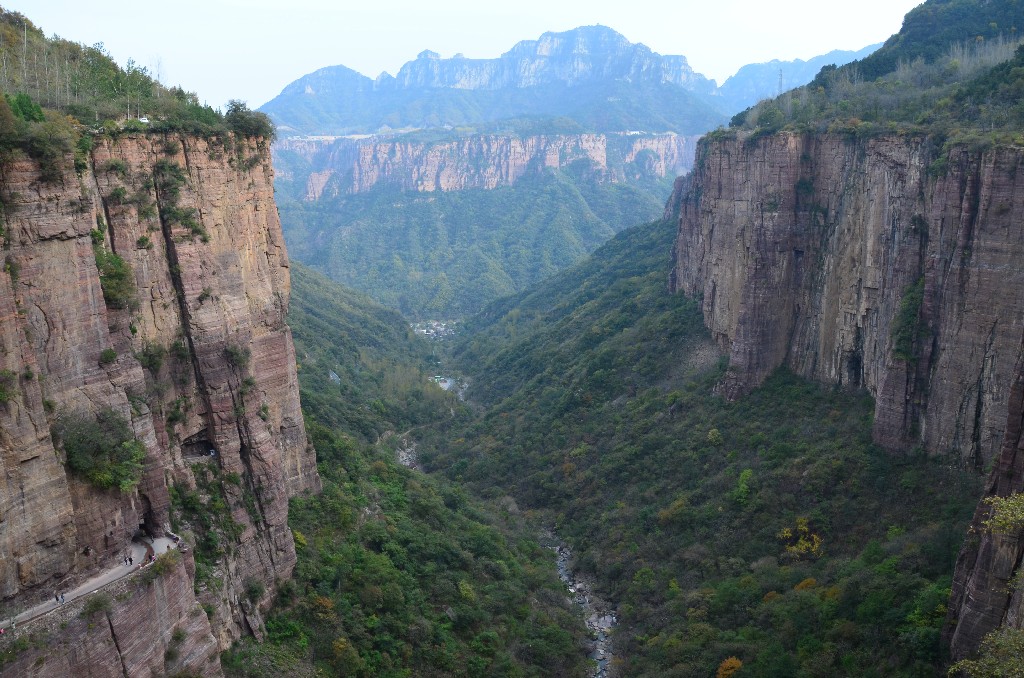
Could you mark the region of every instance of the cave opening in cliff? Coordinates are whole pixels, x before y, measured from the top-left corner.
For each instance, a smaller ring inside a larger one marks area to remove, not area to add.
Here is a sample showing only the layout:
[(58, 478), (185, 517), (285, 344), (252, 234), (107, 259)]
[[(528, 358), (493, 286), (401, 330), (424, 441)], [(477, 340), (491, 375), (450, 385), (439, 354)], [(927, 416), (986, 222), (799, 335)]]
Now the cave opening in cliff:
[(152, 504), (147, 495), (139, 493), (142, 505), (139, 515), (139, 521), (137, 529), (133, 536), (133, 540), (145, 537), (153, 538), (163, 536), (165, 531), (162, 523), (158, 520), (153, 508)]
[(181, 445), (181, 451), (183, 459), (189, 459), (194, 460), (200, 458), (216, 456), (216, 448), (208, 439), (207, 428), (200, 431), (185, 439)]

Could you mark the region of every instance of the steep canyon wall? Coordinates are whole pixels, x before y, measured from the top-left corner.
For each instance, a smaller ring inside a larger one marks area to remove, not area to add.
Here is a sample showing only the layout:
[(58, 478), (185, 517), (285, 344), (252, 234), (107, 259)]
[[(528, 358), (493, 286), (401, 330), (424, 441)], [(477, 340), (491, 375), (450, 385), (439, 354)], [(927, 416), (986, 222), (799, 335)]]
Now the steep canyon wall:
[[(189, 644), (221, 650), (244, 632), (260, 630), (259, 605), (270, 601), (276, 579), (289, 577), (296, 557), (287, 521), (288, 497), (320, 488), (313, 450), (307, 441), (299, 405), (293, 345), (285, 319), (289, 290), (288, 262), (273, 196), (272, 172), (266, 143), (254, 140), (134, 134), (116, 138), (98, 137), (85, 168), (78, 173), (68, 164), (60, 181), (47, 184), (35, 162), (20, 158), (3, 166), (5, 275), (0, 275), (0, 364), (7, 394), (0, 406), (0, 591), (6, 612), (18, 611), (117, 563), (140, 527), (156, 537), (171, 529), (171, 491), (205, 493), (195, 474), (231, 478), (222, 492), (238, 536), (196, 597), (190, 582), (173, 592), (182, 600), (172, 608), (191, 615), (201, 602), (211, 611), (210, 623), (188, 625), (189, 633), (212, 634), (209, 642), (189, 638)], [(56, 420), (71, 414), (93, 415), (107, 407), (124, 417), (146, 449), (143, 478), (133, 491), (100, 490), (69, 471), (51, 437)], [(115, 252), (129, 264), (137, 291), (129, 301), (105, 303), (94, 244), (103, 252)], [(266, 591), (258, 601), (245, 600), (246, 583), (259, 582)], [(39, 675), (68, 675), (77, 671), (73, 652), (61, 672)], [(219, 673), (219, 662), (201, 665), (203, 672)], [(119, 647), (117, 616), (110, 626)]]
[[(929, 453), (982, 470), (992, 467), (986, 495), (1004, 496), (1024, 490), (1020, 425), (1024, 414), (1024, 197), (1024, 149), (1013, 147), (939, 149), (928, 138), (896, 135), (859, 140), (844, 136), (783, 133), (760, 137), (718, 135), (699, 146), (692, 183), (676, 190), (680, 218), (671, 288), (701, 298), (706, 323), (729, 356), (729, 369), (719, 389), (730, 399), (744, 394), (780, 365), (823, 383), (866, 388), (875, 398), (874, 438), (894, 452), (921, 446)], [(1024, 556), (1024, 534), (994, 535), (982, 526), (991, 508), (982, 502), (957, 565), (947, 632), (955, 658), (974, 652), (985, 633), (1002, 625), (1024, 627), (1024, 598), (1011, 584)]]
[(801, 135), (784, 133), (756, 139), (728, 138), (705, 144), (700, 149), (691, 186), (682, 198), (672, 289), (702, 298), (706, 324), (731, 357), (722, 391), (731, 398), (752, 389), (781, 364), (813, 380), (865, 388), (876, 398), (874, 439), (893, 450), (918, 446), (982, 468), (997, 455), (1005, 431), (1011, 376), (1020, 354), (1024, 314), (1024, 270), (1018, 264), (1024, 252), (1024, 151), (1012, 147), (973, 152), (958, 147), (941, 156), (924, 138), (886, 137), (858, 141), (835, 135)]
[(549, 169), (561, 169), (576, 165), (581, 171), (597, 173), (606, 181), (622, 181), (633, 176), (650, 175), (661, 177), (685, 173), (692, 165), (697, 137), (671, 134), (574, 134), (539, 136), (477, 135), (454, 140), (432, 142), (383, 137), (355, 138), (294, 138), (281, 140), (274, 145), (275, 163), (285, 180), (305, 181), (304, 200), (312, 201), (325, 197), (366, 192), (379, 185), (386, 185), (407, 191), (452, 191), (476, 188), (489, 189), (510, 185), (530, 174)]

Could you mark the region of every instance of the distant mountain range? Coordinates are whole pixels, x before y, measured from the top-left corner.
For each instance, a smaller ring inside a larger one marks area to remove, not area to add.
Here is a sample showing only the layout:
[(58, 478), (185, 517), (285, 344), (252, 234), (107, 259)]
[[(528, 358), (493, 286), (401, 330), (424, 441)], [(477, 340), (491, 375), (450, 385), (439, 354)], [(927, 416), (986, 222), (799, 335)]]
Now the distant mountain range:
[(780, 82), (785, 89), (808, 82), (825, 64), (841, 65), (871, 52), (877, 45), (855, 52), (836, 51), (812, 59), (747, 65), (721, 86), (693, 70), (684, 56), (659, 54), (642, 44), (632, 43), (614, 30), (601, 26), (585, 26), (568, 31), (544, 33), (539, 39), (523, 41), (496, 59), (469, 59), (459, 54), (447, 59), (428, 49), (403, 66), (395, 77), (384, 72), (374, 80), (342, 65), (323, 68), (296, 80), (260, 109), (272, 117), (283, 136), (368, 134), (403, 129), (471, 127), (480, 131), (494, 131), (497, 121), (527, 118), (541, 119), (570, 118), (588, 132), (616, 132), (630, 130), (699, 134), (725, 122), (731, 114), (779, 91)]
[(805, 60), (799, 59), (788, 61), (773, 60), (765, 63), (748, 64), (739, 69), (736, 74), (726, 80), (715, 93), (719, 98), (721, 106), (728, 112), (740, 111), (756, 103), (761, 99), (773, 97), (781, 93), (810, 82), (824, 66), (832, 64), (838, 66), (866, 57), (882, 46), (882, 43), (877, 43), (856, 51), (837, 50)]
[(373, 80), (341, 65), (324, 68), (298, 79), (261, 109), (275, 120), (281, 137), (274, 147), (277, 200), (291, 256), (415, 319), (467, 317), (495, 298), (521, 291), (580, 259), (623, 228), (660, 217), (675, 177), (691, 170), (696, 138), (728, 121), (734, 112), (778, 93), (780, 76), (784, 87), (810, 81), (825, 63), (844, 63), (867, 52), (835, 52), (808, 60), (747, 66), (721, 86), (693, 70), (684, 56), (662, 56), (606, 27), (589, 26), (521, 42), (497, 59), (444, 58), (425, 50), (392, 76), (385, 73)]

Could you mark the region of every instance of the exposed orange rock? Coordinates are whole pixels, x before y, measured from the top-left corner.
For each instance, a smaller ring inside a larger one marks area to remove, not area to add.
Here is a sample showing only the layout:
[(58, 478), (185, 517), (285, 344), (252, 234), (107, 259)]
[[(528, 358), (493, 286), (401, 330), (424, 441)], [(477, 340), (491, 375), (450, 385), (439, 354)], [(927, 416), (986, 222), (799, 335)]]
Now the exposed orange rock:
[(697, 137), (672, 134), (624, 134), (579, 134), (536, 136), (480, 135), (438, 142), (408, 141), (398, 137), (286, 139), (275, 144), (275, 153), (293, 180), (300, 178), (301, 170), (289, 168), (294, 164), (289, 158), (300, 158), (307, 169), (305, 199), (313, 202), (323, 197), (366, 192), (379, 185), (388, 185), (408, 191), (428, 192), (494, 188), (511, 185), (526, 176), (548, 169), (560, 169), (581, 162), (608, 181), (621, 181), (632, 175), (674, 176), (690, 170)]
[[(34, 162), (19, 159), (3, 168), (8, 274), (0, 275), (0, 369), (14, 373), (12, 397), (0, 407), (0, 592), (8, 610), (20, 609), (117, 562), (140, 525), (156, 536), (170, 529), (169, 487), (195, 488), (192, 463), (211, 463), (241, 479), (229, 492), (232, 515), (244, 532), (220, 572), (223, 589), (203, 593), (204, 602), (216, 608), (212, 630), (221, 649), (247, 630), (260, 630), (259, 609), (241, 601), (246, 581), (262, 581), (267, 591), (261, 603), (269, 604), (276, 579), (289, 577), (296, 558), (287, 518), (288, 497), (319, 489), (320, 483), (301, 415), (291, 333), (285, 322), (290, 285), (287, 256), (274, 201), (268, 148), (262, 141), (137, 134), (96, 140), (89, 169), (79, 176), (68, 166), (61, 184), (42, 184)], [(108, 406), (126, 417), (146, 450), (144, 477), (133, 492), (101, 491), (67, 472), (51, 440), (51, 425), (62, 412), (95, 411)], [(123, 309), (108, 308), (104, 301), (92, 244), (102, 223), (104, 246), (129, 262), (138, 288), (138, 303)], [(182, 179), (177, 197), (153, 180), (156, 168), (179, 166)], [(158, 371), (144, 370), (137, 357), (149, 346), (169, 351)], [(159, 215), (170, 207), (191, 211), (196, 230)], [(111, 364), (100, 365), (100, 352), (113, 347), (118, 357)], [(180, 594), (189, 605), (196, 602), (190, 584)], [(120, 646), (120, 624), (115, 615), (110, 622)], [(183, 412), (172, 424), (167, 415), (175, 409)]]

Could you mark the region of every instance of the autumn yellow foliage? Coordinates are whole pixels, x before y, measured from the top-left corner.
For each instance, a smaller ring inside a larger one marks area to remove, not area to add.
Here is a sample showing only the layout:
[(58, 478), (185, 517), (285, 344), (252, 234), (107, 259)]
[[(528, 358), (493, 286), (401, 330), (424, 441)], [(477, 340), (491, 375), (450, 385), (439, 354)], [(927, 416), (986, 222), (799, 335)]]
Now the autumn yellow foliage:
[(736, 674), (743, 666), (743, 662), (738, 657), (729, 657), (722, 661), (719, 666), (716, 673), (716, 678), (730, 678)]

